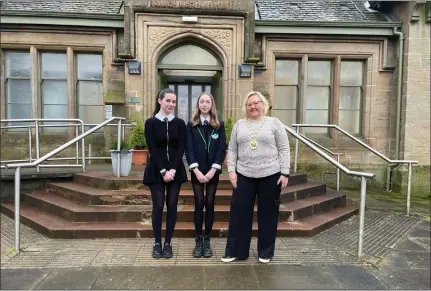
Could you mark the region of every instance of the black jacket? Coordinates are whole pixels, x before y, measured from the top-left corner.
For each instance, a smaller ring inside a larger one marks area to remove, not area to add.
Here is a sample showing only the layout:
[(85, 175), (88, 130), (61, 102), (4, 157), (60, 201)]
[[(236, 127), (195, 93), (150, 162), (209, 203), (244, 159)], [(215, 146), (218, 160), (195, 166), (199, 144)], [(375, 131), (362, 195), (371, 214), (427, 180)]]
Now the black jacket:
[(166, 169), (166, 170), (175, 169), (176, 171), (175, 177), (173, 182), (180, 183), (186, 182), (188, 178), (186, 172), (182, 159), (184, 154), (186, 141), (186, 126), (183, 120), (175, 117), (170, 121), (168, 123), (168, 130), (165, 122), (160, 120), (155, 117), (151, 117), (145, 121), (145, 135), (149, 151), (149, 158), (144, 172), (143, 183), (147, 185), (160, 183), (160, 184), (164, 183), (163, 177), (160, 172), (161, 170)]
[[(221, 168), (225, 159), (226, 151), (226, 143), (224, 123), (220, 121), (220, 125), (217, 130), (209, 125), (207, 130), (208, 134), (208, 138), (205, 138), (204, 127), (201, 123), (195, 126), (190, 122), (187, 125), (187, 131), (186, 156), (189, 167), (193, 167), (197, 164), (200, 171), (205, 175), (213, 166), (218, 169), (218, 170), (214, 176), (213, 180), (218, 181), (218, 176), (221, 172)], [(192, 183), (199, 183), (192, 171), (191, 173)]]

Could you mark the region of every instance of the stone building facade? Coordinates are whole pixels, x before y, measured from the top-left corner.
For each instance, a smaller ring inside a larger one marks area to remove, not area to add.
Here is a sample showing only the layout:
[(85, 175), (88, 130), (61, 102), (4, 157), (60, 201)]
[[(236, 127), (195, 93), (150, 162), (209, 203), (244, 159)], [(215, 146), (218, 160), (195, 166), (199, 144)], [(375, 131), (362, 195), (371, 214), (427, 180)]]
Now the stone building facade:
[[(420, 161), (413, 176), (416, 191), (429, 191), (430, 129), (430, 1), (326, 1), (240, 0), (187, 1), (122, 0), (72, 1), (2, 0), (1, 63), (1, 119), (20, 118), (80, 118), (86, 123), (101, 123), (106, 117), (106, 105), (112, 105), (114, 116), (123, 116), (130, 120), (149, 117), (152, 111), (157, 90), (166, 87), (174, 88), (178, 97), (177, 115), (188, 120), (193, 110), (196, 97), (203, 91), (210, 91), (215, 97), (221, 118), (243, 118), (240, 108), (243, 95), (252, 90), (259, 90), (269, 99), (271, 106), (270, 115), (276, 116), (289, 126), (293, 123), (337, 124), (383, 154), (393, 159), (411, 159)], [(384, 161), (335, 131), (309, 128), (302, 132), (334, 151), (343, 153), (340, 162), (352, 169), (361, 169), (377, 172), (377, 182), (384, 183), (387, 165)], [(23, 143), (26, 137), (19, 133), (4, 130), (2, 142), (2, 160), (20, 158), (27, 153), (16, 146)], [(304, 146), (300, 149), (300, 166), (307, 171), (316, 171), (316, 176), (336, 171)], [(70, 137), (66, 133), (46, 130), (42, 145), (47, 151)], [(109, 146), (106, 133), (93, 138), (94, 154), (103, 154)], [(405, 170), (399, 166), (394, 172), (396, 187), (405, 184)]]

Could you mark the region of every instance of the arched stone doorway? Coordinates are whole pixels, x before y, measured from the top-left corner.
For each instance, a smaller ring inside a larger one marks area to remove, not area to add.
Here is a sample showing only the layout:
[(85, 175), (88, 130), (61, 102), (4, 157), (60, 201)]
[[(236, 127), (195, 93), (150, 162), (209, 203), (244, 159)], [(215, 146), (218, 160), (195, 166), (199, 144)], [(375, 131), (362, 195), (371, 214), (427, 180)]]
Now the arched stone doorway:
[(158, 78), (158, 90), (169, 87), (175, 91), (177, 96), (177, 103), (176, 112), (177, 116), (185, 120), (189, 120), (195, 109), (198, 96), (203, 92), (209, 92), (214, 96), (220, 117), (222, 117), (223, 101), (222, 86), (223, 64), (218, 57), (207, 47), (192, 41), (183, 41), (180, 43), (165, 49), (161, 54), (157, 62)]

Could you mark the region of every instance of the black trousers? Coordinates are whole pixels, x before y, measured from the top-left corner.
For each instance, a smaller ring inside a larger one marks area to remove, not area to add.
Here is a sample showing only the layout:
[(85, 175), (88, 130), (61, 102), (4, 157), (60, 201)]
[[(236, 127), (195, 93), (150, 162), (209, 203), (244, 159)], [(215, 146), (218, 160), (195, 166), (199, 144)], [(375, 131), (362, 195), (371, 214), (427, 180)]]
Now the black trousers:
[(156, 184), (150, 185), (150, 189), (152, 201), (152, 224), (155, 241), (157, 243), (161, 243), (162, 224), (163, 208), (164, 210), (165, 193), (166, 191), (166, 205), (167, 207), (166, 224), (165, 243), (170, 243), (175, 228), (177, 217), (177, 208), (178, 200), (181, 184), (179, 183), (171, 183)]
[(258, 256), (262, 258), (272, 258), (274, 255), (275, 243), (278, 221), (280, 203), (281, 185), (276, 185), (281, 173), (261, 178), (249, 178), (237, 173), (238, 179), (237, 184), (237, 188), (233, 190), (230, 211), (230, 216), (227, 243), (225, 253), (226, 256), (235, 257), (239, 259), (248, 259), (252, 233), (253, 215), (256, 196), (258, 201), (258, 242), (257, 246), (258, 252)]

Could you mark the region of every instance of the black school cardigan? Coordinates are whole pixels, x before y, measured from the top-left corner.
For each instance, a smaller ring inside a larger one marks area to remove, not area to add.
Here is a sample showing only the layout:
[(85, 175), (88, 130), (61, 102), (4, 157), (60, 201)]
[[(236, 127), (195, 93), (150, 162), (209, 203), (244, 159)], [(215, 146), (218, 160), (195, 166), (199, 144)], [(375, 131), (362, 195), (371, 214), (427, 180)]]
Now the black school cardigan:
[(184, 120), (175, 117), (170, 121), (168, 123), (168, 131), (167, 129), (166, 122), (160, 120), (155, 117), (151, 117), (145, 121), (145, 135), (149, 152), (149, 158), (144, 173), (143, 184), (148, 185), (165, 183), (161, 174), (162, 169), (168, 170), (172, 169), (176, 170), (175, 178), (171, 183), (183, 183), (188, 180), (185, 168), (182, 159), (185, 151), (186, 137), (186, 126)]

